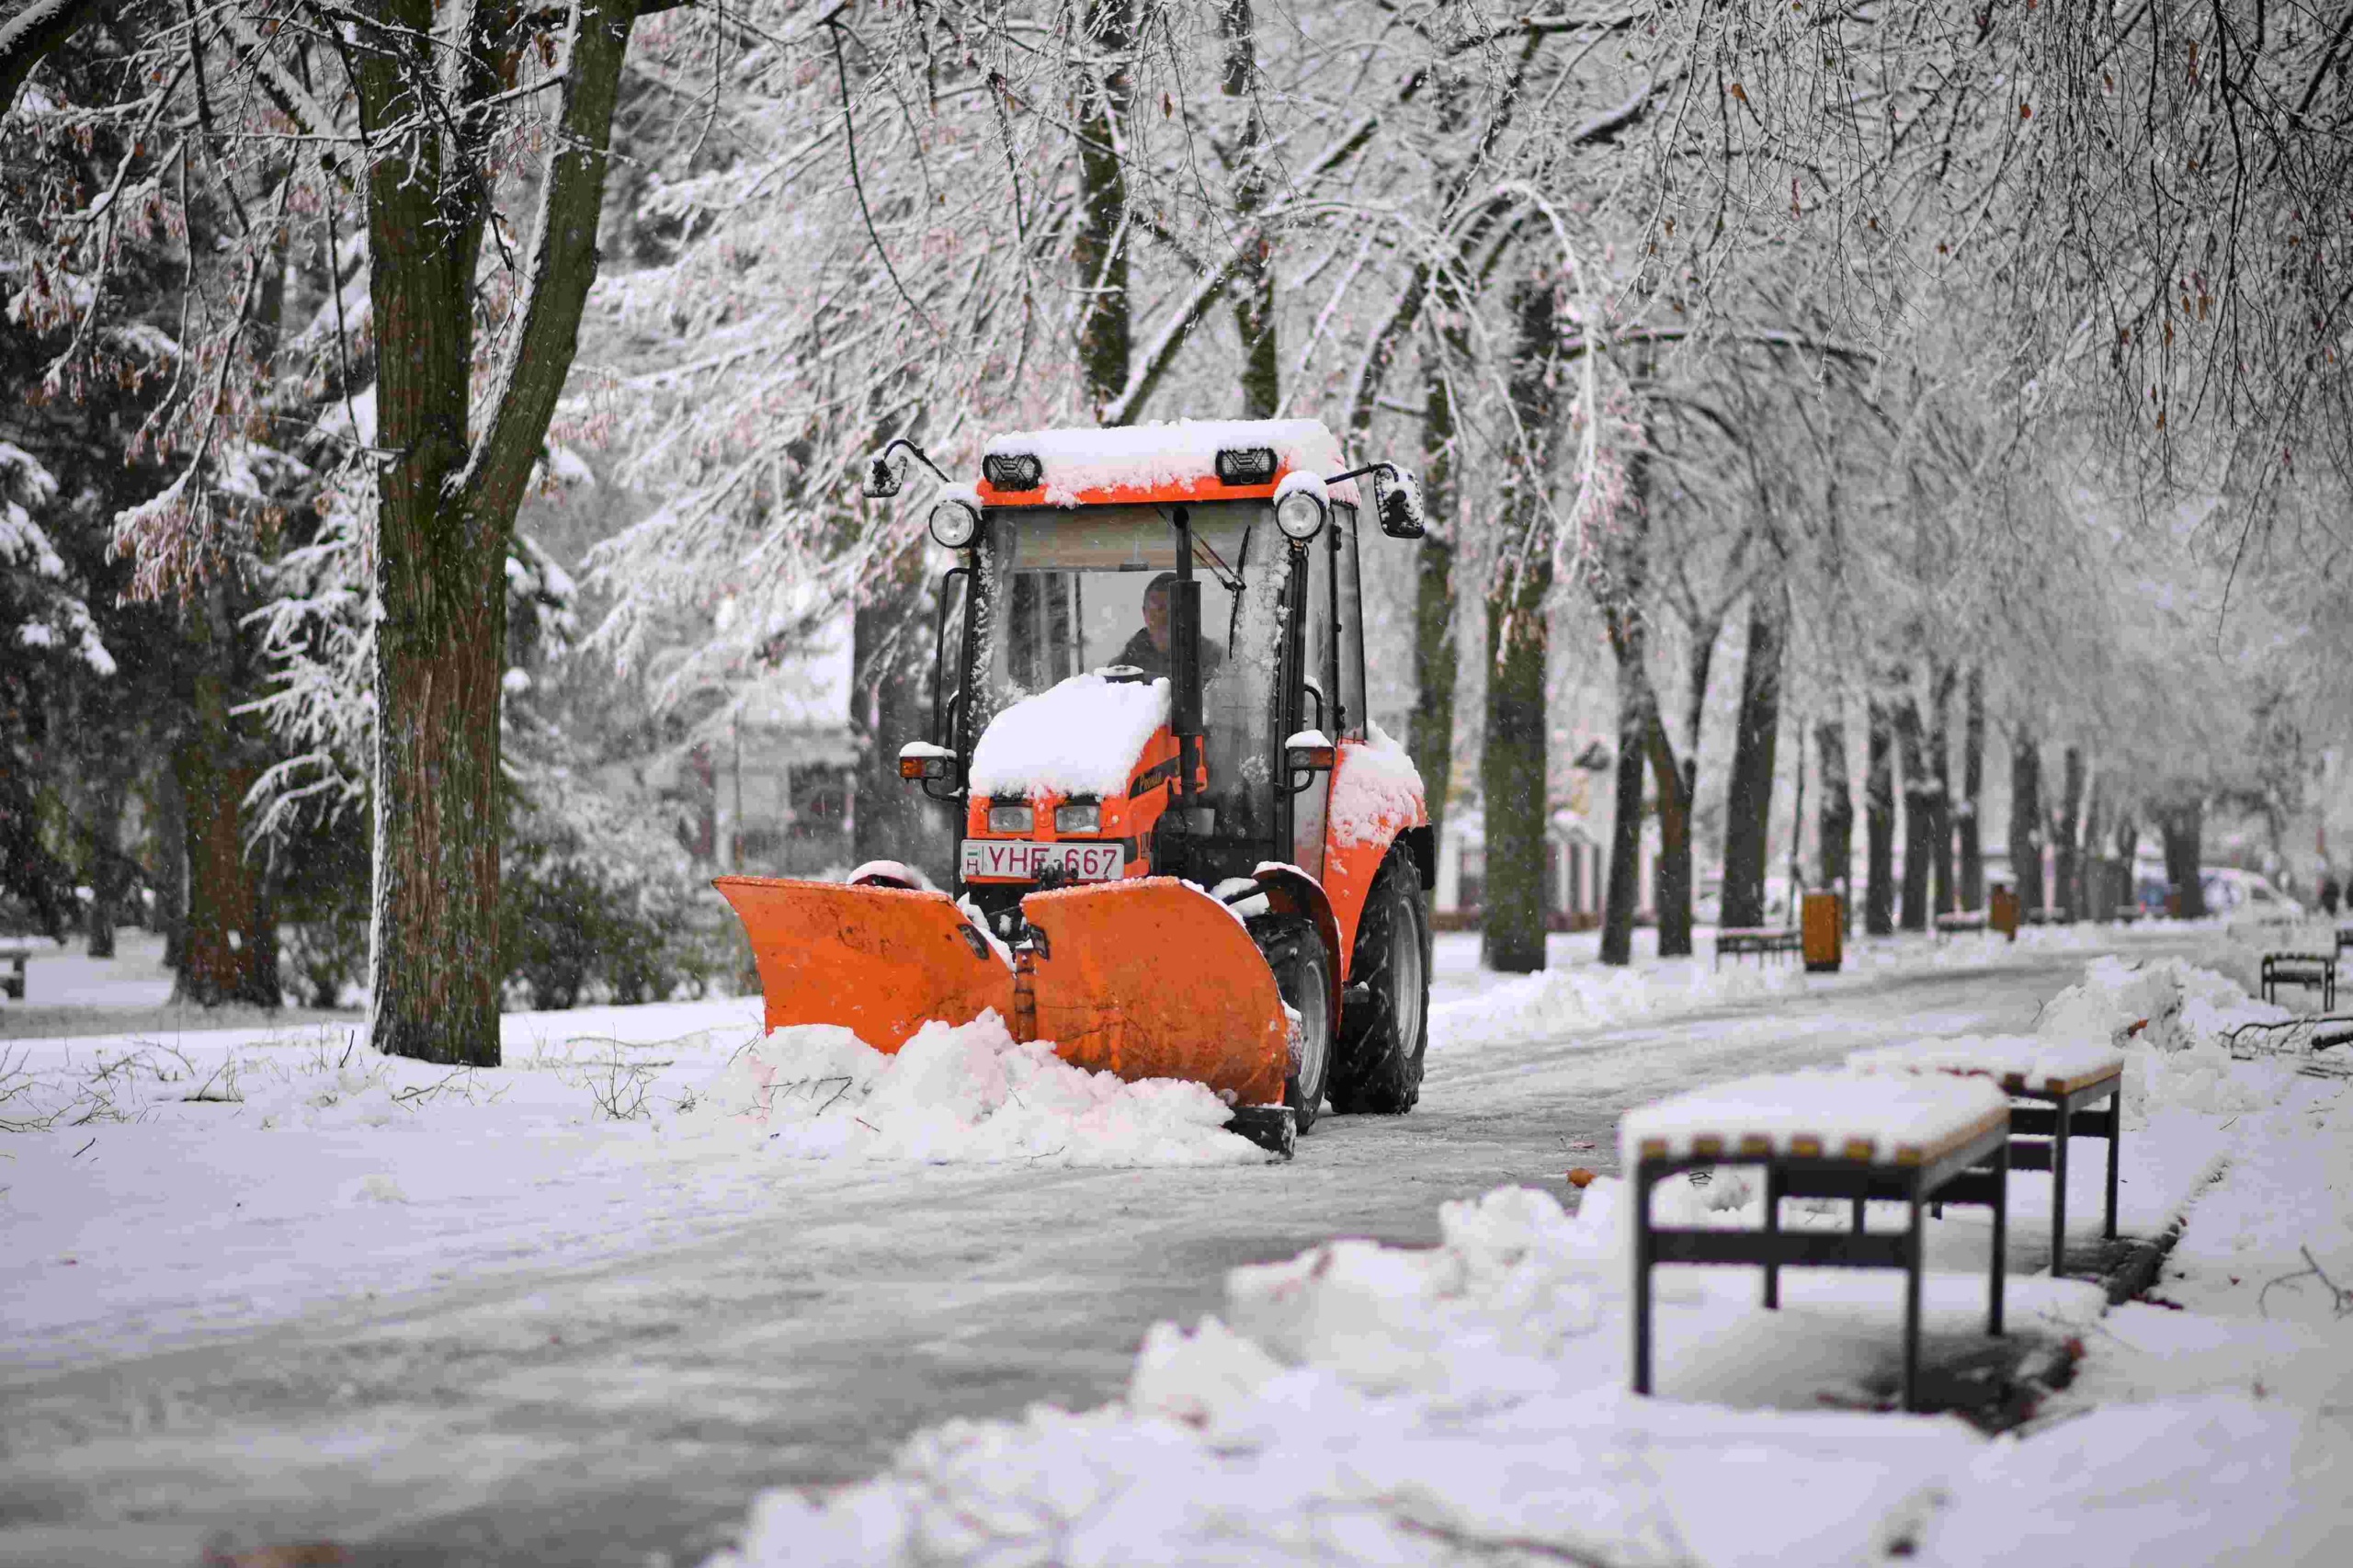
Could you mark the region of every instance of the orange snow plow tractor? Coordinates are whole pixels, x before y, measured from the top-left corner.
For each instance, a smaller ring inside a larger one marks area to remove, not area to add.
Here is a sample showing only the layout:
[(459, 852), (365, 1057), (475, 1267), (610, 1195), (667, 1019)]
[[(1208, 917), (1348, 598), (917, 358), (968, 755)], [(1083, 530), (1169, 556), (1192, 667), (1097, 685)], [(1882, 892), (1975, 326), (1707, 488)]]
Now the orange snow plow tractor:
[(751, 936), (770, 1027), (828, 1022), (892, 1052), (930, 1019), (960, 1024), (995, 1008), (1019, 1040), (1049, 1040), (1066, 1061), (1131, 1080), (1169, 1077), (1205, 1083), (1231, 1106), (1233, 1128), (1285, 1156), (1323, 1109), (1401, 1114), (1417, 1099), (1427, 1039), (1432, 842), (1420, 779), (1403, 749), (1368, 716), (1360, 601), (1359, 512), (1368, 501), (1381, 536), (1420, 538), (1422, 504), (1411, 475), (1384, 463), (1347, 470), (1329, 432), (1313, 421), (1250, 421), (1023, 433), (988, 443), (978, 485), (954, 483), (905, 439), (876, 457), (863, 489), (871, 499), (899, 494), (915, 459), (938, 477), (929, 531), (955, 562), (939, 579), (930, 736), (904, 744), (901, 776), (960, 819), (950, 892), (892, 862), (861, 867), (845, 884), (738, 876), (717, 881)]

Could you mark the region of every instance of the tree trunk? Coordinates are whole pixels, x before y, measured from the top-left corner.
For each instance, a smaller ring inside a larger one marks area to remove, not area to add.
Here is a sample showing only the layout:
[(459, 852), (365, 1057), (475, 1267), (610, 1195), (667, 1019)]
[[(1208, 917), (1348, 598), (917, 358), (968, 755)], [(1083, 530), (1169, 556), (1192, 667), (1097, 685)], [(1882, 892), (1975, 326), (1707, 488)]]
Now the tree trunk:
[(2024, 732), (2014, 732), (2011, 743), (2012, 770), (2009, 841), (2013, 875), (2016, 880), (2021, 916), (2029, 915), (2043, 906), (2042, 869), (2040, 860), (2040, 759), (2038, 744)]
[[(929, 694), (925, 551), (912, 536), (896, 560), (859, 596), (852, 618), (854, 682), (851, 715), (859, 747), (851, 820), (857, 860), (891, 859), (919, 865), (926, 853), (926, 803), (919, 788), (900, 777), (896, 755), (904, 743), (924, 738), (923, 710)], [(935, 864), (926, 873), (938, 876), (947, 869)]]
[(385, 140), (367, 166), (370, 302), (378, 358), (379, 441), (389, 458), (378, 466), (376, 724), (371, 1039), (379, 1051), (435, 1062), (488, 1066), (499, 1063), (501, 771), (500, 701), (507, 609), (506, 570), (513, 522), (577, 347), (579, 324), (594, 278), (612, 115), (637, 0), (583, 0), (572, 13), (538, 212), (505, 343), (478, 409), (472, 400), (475, 265), (490, 210), (481, 170), (492, 161), (503, 19), (488, 8), (476, 13), (460, 66), (448, 70), (433, 0), (376, 0), (368, 9), (381, 24), (354, 66), (363, 128), (415, 123), (417, 84), (448, 81), (454, 109), (440, 134), (410, 131)]
[(1933, 793), (1926, 770), (1921, 722), (1915, 699), (1907, 688), (1892, 709), (1893, 722), (1903, 773), (1904, 867), (1902, 880), (1901, 930), (1921, 933), (1928, 928), (1928, 885), (1934, 842), (1932, 809)]
[(1557, 423), (1556, 369), (1559, 343), (1556, 288), (1540, 280), (1517, 287), (1512, 302), (1518, 324), (1510, 396), (1530, 449), (1514, 470), (1505, 500), (1512, 525), (1509, 544), (1500, 554), (1487, 600), (1488, 675), (1482, 768), (1486, 835), (1483, 964), (1500, 972), (1530, 972), (1546, 967), (1546, 868), (1549, 858), (1548, 725), (1545, 709), (1552, 553), (1545, 494), (1550, 477), (1551, 436)]
[(1423, 779), (1433, 842), (1442, 843), (1453, 765), (1452, 744), (1459, 665), (1453, 582), (1455, 546), (1453, 540), (1456, 428), (1450, 385), (1434, 349), (1425, 359), (1426, 405), (1422, 482), (1427, 530), (1416, 551), (1415, 672), (1416, 702), (1408, 721), (1407, 748)]
[(1932, 837), (1932, 910), (1938, 915), (1955, 912), (1953, 824), (1949, 753), (1949, 715), (1956, 673), (1950, 665), (1939, 665), (1932, 672), (1931, 706), (1927, 732), (1929, 828)]
[(1689, 956), (1693, 949), (1691, 810), (1697, 757), (1677, 761), (1662, 719), (1654, 705), (1646, 737), (1658, 803), (1660, 846), (1654, 877), (1654, 898), (1660, 957)]
[(2068, 745), (2063, 753), (2063, 796), (2052, 809), (2050, 836), (2054, 851), (2052, 901), (2060, 920), (2071, 922), (2081, 916), (2079, 839), (2086, 778), (2082, 752), (2079, 746)]
[(183, 804), (188, 883), (186, 924), (174, 997), (209, 1007), (229, 1003), (278, 1006), (274, 940), (264, 939), (265, 908), (257, 863), (246, 856), (241, 816), (242, 801), (259, 770), (247, 756), (232, 711), (233, 628), (220, 613), (222, 589), (218, 585), (193, 608), (192, 662), (196, 666), (187, 725), (172, 758)]
[(1874, 937), (1893, 933), (1893, 844), (1894, 815), (1892, 749), (1893, 742), (1887, 706), (1875, 697), (1868, 700), (1867, 764), (1865, 810), (1869, 880), (1864, 910), (1866, 933)]
[(90, 828), (92, 899), (86, 915), (87, 953), (91, 959), (112, 959), (116, 952), (116, 933), (128, 879), (121, 844), (121, 826), (127, 783), (120, 772), (127, 757), (112, 756), (94, 759), (97, 777), (92, 780)]
[(1108, 62), (1099, 74), (1078, 72), (1079, 193), (1079, 227), (1072, 250), (1077, 287), (1081, 291), (1078, 351), (1089, 411), (1099, 413), (1125, 390), (1130, 375), (1131, 332), (1129, 285), (1128, 201), (1120, 148), (1126, 144), (1131, 85), (1125, 60), (1134, 40), (1135, 0), (1086, 0), (1086, 44), (1097, 60)]
[(176, 972), (184, 964), (188, 876), (187, 859), (188, 823), (185, 796), (180, 787), (176, 769), (168, 757), (153, 775), (154, 816), (151, 843), (154, 861), (155, 929), (165, 937), (164, 965)]
[(1631, 620), (1623, 634), (1625, 645), (1618, 651), (1618, 727), (1614, 810), (1600, 957), (1604, 964), (1623, 965), (1631, 962), (1633, 927), (1641, 895), (1640, 870), (1646, 735), (1651, 720), (1651, 700), (1643, 661), (1643, 631), (1640, 620)]
[(1222, 90), (1225, 96), (1248, 100), (1234, 151), (1233, 205), (1242, 258), (1233, 287), (1236, 326), (1244, 355), (1241, 381), (1243, 417), (1273, 418), (1280, 406), (1272, 237), (1256, 225), (1269, 184), (1265, 157), (1267, 130), (1259, 98), (1255, 62), (1255, 32), (1251, 0), (1220, 0), (1219, 28), (1225, 43)]
[(1488, 667), (1481, 786), (1485, 810), (1485, 868), (1482, 962), (1486, 968), (1504, 972), (1529, 972), (1544, 969), (1547, 929), (1544, 873), (1548, 858), (1545, 680), (1548, 640), (1544, 600), (1549, 588), (1549, 554), (1520, 574), (1517, 587), (1500, 583), (1488, 598)]
[(1728, 790), (1721, 923), (1729, 927), (1751, 927), (1765, 925), (1767, 915), (1765, 890), (1770, 808), (1775, 775), (1787, 592), (1777, 579), (1769, 586), (1761, 584), (1752, 592), (1737, 722)]
[(1843, 720), (1835, 719), (1820, 722), (1815, 731), (1823, 797), (1817, 820), (1820, 852), (1819, 876), (1823, 886), (1839, 894), (1848, 926), (1853, 918), (1852, 836), (1855, 816)]
[(2163, 842), (2167, 877), (2176, 896), (2174, 913), (2183, 919), (2203, 918), (2207, 913), (2200, 873), (2202, 859), (2202, 800), (2170, 807), (2159, 813), (2158, 824)]
[(1960, 859), (1959, 873), (1961, 907), (1974, 911), (1985, 907), (1980, 813), (1982, 804), (1984, 723), (1982, 667), (1972, 666), (1965, 684), (1962, 767), (1962, 798), (1955, 809)]

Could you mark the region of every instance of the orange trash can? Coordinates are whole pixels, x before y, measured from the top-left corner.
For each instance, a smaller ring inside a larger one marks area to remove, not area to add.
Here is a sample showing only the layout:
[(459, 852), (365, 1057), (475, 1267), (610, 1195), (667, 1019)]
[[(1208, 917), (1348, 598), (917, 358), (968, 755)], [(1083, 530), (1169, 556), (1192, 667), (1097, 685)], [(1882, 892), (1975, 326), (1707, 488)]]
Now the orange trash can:
[(1990, 889), (1988, 923), (1991, 929), (2004, 934), (2006, 939), (2014, 941), (2020, 919), (2019, 901), (2015, 890), (2007, 883), (1996, 883)]
[(1802, 903), (1802, 952), (1806, 971), (1813, 972), (1832, 972), (1841, 969), (1843, 959), (1844, 913), (1839, 894), (1829, 892), (1811, 892), (1804, 893)]

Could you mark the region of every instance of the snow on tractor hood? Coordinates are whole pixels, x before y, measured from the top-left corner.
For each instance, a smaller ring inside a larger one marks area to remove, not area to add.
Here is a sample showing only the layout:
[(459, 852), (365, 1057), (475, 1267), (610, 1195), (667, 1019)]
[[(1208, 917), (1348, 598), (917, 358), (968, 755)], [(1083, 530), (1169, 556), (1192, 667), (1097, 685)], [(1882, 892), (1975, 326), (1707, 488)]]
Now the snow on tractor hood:
[[(1216, 455), (1221, 449), (1272, 448), (1279, 470), (1326, 475), (1344, 470), (1339, 442), (1321, 421), (1310, 419), (1240, 421), (1187, 420), (1107, 428), (1063, 428), (1006, 434), (990, 439), (983, 456), (1035, 456), (1040, 460), (1048, 505), (1077, 505), (1082, 494), (1120, 487), (1173, 488), (1216, 480)], [(1353, 480), (1332, 488), (1331, 499), (1354, 505), (1358, 499)]]
[(970, 784), (975, 794), (1116, 797), (1125, 792), (1137, 759), (1154, 733), (1170, 722), (1170, 681), (1115, 683), (1097, 674), (1081, 674), (1009, 706), (991, 721), (974, 748)]

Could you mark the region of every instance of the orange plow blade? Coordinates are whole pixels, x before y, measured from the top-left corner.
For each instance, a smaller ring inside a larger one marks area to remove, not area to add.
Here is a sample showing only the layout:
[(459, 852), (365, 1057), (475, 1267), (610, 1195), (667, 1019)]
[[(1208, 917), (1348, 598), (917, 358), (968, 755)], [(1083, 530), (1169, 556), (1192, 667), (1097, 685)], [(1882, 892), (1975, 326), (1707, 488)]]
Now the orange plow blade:
[(1010, 1017), (1013, 986), (1011, 971), (944, 893), (770, 878), (722, 877), (713, 882), (741, 918), (752, 945), (765, 997), (767, 1028), (813, 1023), (845, 1026), (875, 1049), (892, 1053), (930, 1018), (961, 1025), (991, 1006)]
[(1239, 1107), (1279, 1105), (1288, 1074), (1289, 1024), (1274, 976), (1242, 923), (1200, 892), (1172, 879), (1152, 878), (1032, 893), (1022, 902), (1025, 918), (1042, 937), (1031, 956), (1036, 1038), (1055, 1041), (1059, 1055), (1077, 1065), (1133, 1080), (1163, 1076), (1203, 1082)]

